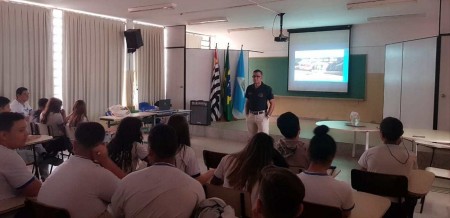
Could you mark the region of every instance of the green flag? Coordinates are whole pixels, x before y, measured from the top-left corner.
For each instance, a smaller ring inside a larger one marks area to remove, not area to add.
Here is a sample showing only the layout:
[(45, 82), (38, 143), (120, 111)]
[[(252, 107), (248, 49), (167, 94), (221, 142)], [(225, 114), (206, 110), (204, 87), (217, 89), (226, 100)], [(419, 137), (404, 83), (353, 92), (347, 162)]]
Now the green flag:
[(232, 109), (231, 87), (230, 80), (230, 74), (229, 53), (229, 46), (228, 44), (226, 55), (224, 68), (225, 76), (225, 82), (224, 80), (225, 86), (224, 85), (225, 89), (224, 98), (223, 104), (224, 104), (223, 108), (225, 120), (229, 121), (233, 120)]

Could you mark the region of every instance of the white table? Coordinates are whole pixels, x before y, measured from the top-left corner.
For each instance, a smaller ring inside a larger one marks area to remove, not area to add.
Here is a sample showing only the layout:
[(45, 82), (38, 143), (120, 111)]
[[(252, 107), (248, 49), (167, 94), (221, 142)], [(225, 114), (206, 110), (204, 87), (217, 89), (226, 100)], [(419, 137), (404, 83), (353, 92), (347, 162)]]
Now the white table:
[(434, 158), (435, 150), (438, 149), (450, 149), (450, 132), (448, 131), (437, 130), (423, 129), (404, 129), (404, 133), (402, 137), (407, 140), (411, 141), (415, 150), (417, 156), (417, 146), (422, 145), (428, 147), (432, 149), (432, 155), (430, 165), (431, 166)]
[(348, 126), (349, 122), (347, 121), (320, 121), (315, 123), (317, 126), (324, 125), (328, 126), (330, 129), (334, 129), (346, 131), (355, 133), (354, 134), (354, 138), (352, 152), (352, 157), (355, 157), (356, 135), (356, 133), (361, 132), (365, 133), (366, 138), (365, 143), (365, 150), (368, 150), (369, 146), (369, 138), (370, 132), (378, 132), (379, 130), (379, 124), (367, 123), (359, 123), (358, 126)]
[(120, 117), (116, 116), (101, 116), (100, 119), (101, 120), (107, 121), (108, 128), (112, 127), (111, 122), (116, 122), (120, 121), (126, 117), (135, 117), (141, 119), (148, 117), (153, 117), (153, 125), (157, 124), (156, 123), (156, 118), (158, 117), (162, 117), (171, 116), (175, 114), (182, 114), (187, 116), (190, 115), (191, 110), (184, 110), (178, 109), (180, 110), (174, 110), (160, 111), (156, 110), (154, 111), (144, 112), (130, 113), (129, 115)]
[(353, 192), (353, 196), (355, 204), (355, 206), (351, 213), (350, 218), (381, 218), (386, 212), (389, 208), (392, 202), (388, 198), (368, 193), (362, 192)]
[(107, 121), (108, 128), (112, 127), (111, 122), (116, 122), (120, 121), (126, 117), (135, 117), (141, 119), (146, 117), (150, 117), (156, 115), (156, 113), (152, 112), (139, 112), (135, 113), (131, 113), (126, 116), (101, 116), (100, 119), (101, 120)]

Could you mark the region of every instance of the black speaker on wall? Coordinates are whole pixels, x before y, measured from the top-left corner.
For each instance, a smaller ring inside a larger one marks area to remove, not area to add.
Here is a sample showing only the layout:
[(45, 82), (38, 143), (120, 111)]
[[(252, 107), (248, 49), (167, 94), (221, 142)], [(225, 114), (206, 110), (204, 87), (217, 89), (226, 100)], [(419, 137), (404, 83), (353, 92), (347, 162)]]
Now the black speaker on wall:
[(193, 100), (190, 103), (190, 108), (191, 112), (190, 117), (190, 124), (197, 125), (210, 125), (211, 123), (211, 105), (209, 101)]
[(127, 47), (127, 51), (128, 53), (132, 53), (136, 51), (136, 49), (137, 49), (144, 45), (143, 44), (142, 38), (141, 31), (140, 29), (129, 29), (124, 32), (124, 34), (126, 39)]

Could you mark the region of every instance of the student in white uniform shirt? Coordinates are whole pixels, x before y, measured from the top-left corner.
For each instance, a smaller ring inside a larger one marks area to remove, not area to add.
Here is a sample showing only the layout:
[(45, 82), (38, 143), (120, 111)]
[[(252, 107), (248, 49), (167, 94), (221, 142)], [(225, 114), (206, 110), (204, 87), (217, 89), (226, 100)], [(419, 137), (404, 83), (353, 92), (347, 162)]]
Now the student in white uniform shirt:
[(167, 124), (175, 129), (178, 138), (179, 146), (176, 157), (176, 166), (181, 170), (197, 180), (203, 184), (207, 184), (214, 174), (214, 170), (212, 169), (205, 173), (201, 174), (198, 161), (194, 151), (191, 145), (189, 129), (189, 125), (185, 116), (177, 114), (170, 117)]
[(30, 172), (25, 163), (17, 153), (15, 149), (24, 147), (28, 136), (28, 133), (26, 129), (27, 123), (23, 115), (10, 112), (0, 113), (0, 200), (11, 198), (18, 196), (36, 197), (41, 187), (41, 182), (35, 178), (33, 174)]
[(87, 122), (79, 125), (75, 132), (74, 155), (72, 156), (56, 169), (45, 182), (42, 187), (37, 198), (38, 201), (51, 206), (67, 209), (73, 218), (97, 217), (105, 211), (118, 184), (120, 178), (123, 178), (126, 174), (118, 168), (108, 156), (107, 149), (103, 142), (105, 135), (105, 130), (101, 124), (93, 122)]
[(325, 205), (340, 208), (343, 213), (343, 217), (349, 217), (355, 205), (353, 198), (353, 190), (350, 185), (342, 181), (339, 181), (328, 175), (327, 171), (331, 165), (336, 153), (336, 143), (334, 139), (327, 134), (329, 130), (328, 126), (323, 125), (315, 128), (314, 131), (314, 135), (310, 142), (308, 150), (309, 157), (311, 162), (307, 170), (297, 175), (302, 181), (306, 189), (304, 201), (307, 202)]
[(266, 166), (273, 164), (273, 152), (276, 152), (273, 146), (274, 141), (272, 137), (265, 133), (261, 132), (254, 135), (247, 145), (242, 151), (223, 157), (214, 173), (214, 176), (210, 184), (218, 185), (222, 185), (227, 188), (232, 188), (238, 190), (244, 190), (251, 193), (261, 174), (261, 170)]
[(31, 121), (30, 117), (32, 114), (32, 108), (29, 104), (28, 102), (29, 98), (29, 93), (27, 88), (23, 87), (19, 87), (16, 91), (16, 99), (12, 101), (10, 105), (11, 111), (17, 113), (22, 114), (25, 118), (27, 122)]
[[(402, 122), (396, 118), (390, 117), (385, 117), (380, 124), (380, 135), (384, 145), (373, 147), (363, 153), (358, 162), (362, 169), (372, 172), (395, 175), (402, 175), (408, 177), (412, 170), (418, 168), (417, 163), (417, 157), (412, 153), (410, 153), (403, 143), (401, 137), (404, 134)], [(404, 203), (407, 209), (408, 217), (413, 217), (414, 209), (417, 203), (417, 198), (406, 198)]]
[(185, 173), (175, 167), (175, 157), (178, 146), (178, 142), (175, 130), (171, 127), (163, 124), (161, 124), (152, 128), (149, 134), (149, 157), (154, 164), (142, 170), (136, 171), (126, 176), (120, 183), (118, 188), (114, 194), (111, 206), (114, 217), (138, 217), (142, 218), (149, 217), (155, 218), (182, 217), (190, 217), (199, 202), (205, 199), (205, 193), (200, 183)]
[(125, 117), (120, 123), (114, 136), (114, 137), (108, 145), (108, 150), (110, 158), (126, 173), (130, 173), (137, 170), (139, 165), (139, 162), (142, 161), (148, 162), (148, 146), (143, 144), (141, 129), (142, 125), (142, 121), (140, 119), (133, 117)]

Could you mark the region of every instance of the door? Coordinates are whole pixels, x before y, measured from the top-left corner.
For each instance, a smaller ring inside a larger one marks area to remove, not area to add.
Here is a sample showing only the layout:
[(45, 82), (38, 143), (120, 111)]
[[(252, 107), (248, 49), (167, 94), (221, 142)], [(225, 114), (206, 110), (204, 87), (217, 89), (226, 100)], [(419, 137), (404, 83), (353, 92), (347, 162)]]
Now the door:
[(448, 61), (450, 58), (450, 36), (442, 36), (441, 41), (441, 50), (440, 69), (439, 88), (438, 99), (439, 103), (438, 110), (438, 121), (437, 130), (443, 130), (450, 131), (450, 62)]

